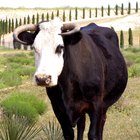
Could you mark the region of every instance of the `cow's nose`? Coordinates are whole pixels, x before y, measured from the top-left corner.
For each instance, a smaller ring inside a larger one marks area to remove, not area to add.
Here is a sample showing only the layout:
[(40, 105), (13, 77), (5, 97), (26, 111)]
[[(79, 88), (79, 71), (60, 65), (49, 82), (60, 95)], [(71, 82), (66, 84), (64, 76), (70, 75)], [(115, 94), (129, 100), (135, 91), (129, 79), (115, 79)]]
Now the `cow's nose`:
[(39, 75), (35, 75), (35, 78), (37, 85), (44, 86), (48, 85), (47, 86), (51, 83), (51, 76), (50, 75), (42, 74), (37, 74)]

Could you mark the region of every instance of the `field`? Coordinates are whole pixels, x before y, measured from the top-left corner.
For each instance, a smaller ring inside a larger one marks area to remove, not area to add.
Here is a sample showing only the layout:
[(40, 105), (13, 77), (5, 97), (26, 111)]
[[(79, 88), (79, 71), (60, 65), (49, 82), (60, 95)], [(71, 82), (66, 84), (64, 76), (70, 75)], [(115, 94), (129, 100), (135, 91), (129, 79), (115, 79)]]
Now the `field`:
[[(140, 138), (140, 118), (139, 120), (140, 112), (140, 93), (139, 95), (140, 87), (140, 77), (135, 75), (139, 75), (139, 73), (136, 69), (132, 71), (129, 69), (130, 76), (127, 87), (122, 97), (115, 105), (110, 108), (107, 114), (107, 121), (105, 126), (104, 137), (105, 140), (139, 140)], [(45, 114), (39, 117), (39, 124), (43, 124), (55, 118), (54, 114), (53, 114), (49, 99), (46, 95), (46, 93), (45, 89), (40, 87), (36, 87), (33, 83), (32, 78), (32, 76), (26, 77), (28, 76), (21, 76), (22, 78), (22, 83), (19, 85), (13, 86), (12, 88), (6, 87), (8, 88), (2, 88), (0, 91), (0, 99), (1, 101), (14, 92), (23, 92), (32, 93), (34, 94), (45, 101), (47, 105), (47, 110)], [(21, 57), (25, 55), (30, 56), (30, 61), (32, 62), (28, 64), (31, 69), (34, 64), (33, 60), (34, 59), (33, 54), (33, 53), (29, 51), (9, 50), (10, 49), (5, 50), (1, 49), (0, 56), (2, 62), (2, 57), (4, 56), (8, 57), (6, 59), (12, 58), (9, 60), (12, 60), (13, 56), (17, 56), (16, 55)], [(137, 58), (135, 57), (137, 52), (137, 56), (139, 56), (140, 54), (140, 50), (130, 49), (127, 50), (122, 50), (123, 53), (127, 61), (127, 64), (136, 65), (136, 64), (140, 64)], [(88, 131), (88, 118), (87, 120), (87, 124), (85, 134), (85, 140), (86, 140), (86, 135)], [(3, 66), (1, 62), (1, 72)], [(8, 67), (8, 64), (5, 64), (6, 67)], [(13, 62), (11, 62), (11, 66), (14, 61), (15, 64), (14, 59)], [(21, 63), (20, 59), (19, 61), (19, 65)], [(33, 72), (32, 70), (31, 75), (33, 74), (34, 70)]]
[[(137, 49), (133, 48), (123, 49), (122, 52), (125, 57), (128, 66), (129, 76), (127, 87), (123, 95), (119, 101), (110, 108), (107, 114), (107, 120), (105, 125), (104, 134), (104, 140), (140, 140), (140, 93), (140, 54), (140, 49), (138, 48)], [(34, 65), (34, 56), (32, 51), (5, 49), (4, 47), (0, 47), (0, 102), (7, 98), (7, 97), (15, 92), (19, 92), (32, 93), (45, 102), (47, 106), (47, 110), (44, 114), (39, 116), (38, 121), (38, 125), (41, 126), (48, 123), (49, 120), (53, 120), (55, 119), (50, 102), (47, 96), (44, 88), (35, 86), (33, 82), (33, 74), (35, 70)], [(131, 21), (135, 21), (130, 25), (135, 28), (134, 35), (135, 33), (135, 40), (139, 41), (140, 26), (135, 27), (133, 23), (138, 23), (139, 21), (136, 22), (134, 19), (137, 20), (136, 15), (140, 18), (140, 13), (134, 15), (134, 17), (131, 16)], [(111, 26), (111, 22), (113, 25), (114, 17), (110, 18), (105, 18), (99, 19), (95, 19), (95, 22), (101, 25), (108, 23), (107, 26)], [(130, 18), (123, 23), (122, 22), (122, 17), (118, 17), (114, 20), (120, 24), (124, 24), (130, 22)], [(88, 115), (87, 117), (87, 123), (84, 138), (84, 140), (87, 140), (87, 135), (89, 124)], [(89, 20), (76, 22), (82, 26), (89, 23), (92, 19), (87, 19)], [(2, 109), (0, 109), (0, 118), (2, 117), (3, 113)], [(7, 76), (7, 80), (2, 79), (1, 76)], [(127, 32), (125, 32), (125, 42), (127, 39)], [(139, 47), (138, 43), (133, 45), (136, 47)], [(41, 140), (38, 136), (35, 140)], [(119, 28), (117, 31), (119, 36)], [(10, 38), (5, 38), (8, 40)], [(22, 13), (23, 15), (26, 13)], [(76, 128), (75, 131), (76, 134)], [(117, 25), (116, 28), (117, 30)]]

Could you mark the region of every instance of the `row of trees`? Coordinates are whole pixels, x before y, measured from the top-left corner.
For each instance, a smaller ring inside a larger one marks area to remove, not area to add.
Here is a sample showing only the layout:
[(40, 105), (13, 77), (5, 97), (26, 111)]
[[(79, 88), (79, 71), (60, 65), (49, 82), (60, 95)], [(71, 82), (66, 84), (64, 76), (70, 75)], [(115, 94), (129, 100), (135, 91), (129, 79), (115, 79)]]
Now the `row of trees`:
[(89, 18), (98, 17), (99, 15), (103, 17), (105, 14), (109, 16), (114, 13), (116, 16), (120, 14), (122, 15), (127, 14), (131, 14), (131, 12), (132, 10), (136, 12), (137, 13), (139, 9), (138, 4), (138, 2), (136, 2), (136, 6), (135, 9), (133, 9), (131, 8), (131, 4), (129, 1), (128, 6), (129, 7), (125, 9), (123, 4), (120, 6), (116, 5), (115, 8), (110, 8), (110, 5), (107, 6), (109, 7), (105, 9), (103, 6), (100, 8), (93, 8), (95, 9), (87, 8), (83, 8), (67, 9), (58, 9), (54, 11), (49, 12), (48, 10), (47, 12), (42, 14), (36, 13), (36, 14), (25, 17), (19, 18), (7, 18), (4, 20), (0, 20), (0, 41), (1, 43), (1, 39), (5, 34), (13, 32), (14, 29), (19, 26), (25, 24), (34, 23), (32, 24), (37, 24), (41, 21), (45, 21), (44, 20), (48, 21), (52, 19), (56, 16), (61, 18), (64, 22), (67, 20), (71, 21), (74, 20)]
[[(131, 47), (134, 45), (134, 41), (132, 29), (130, 28), (129, 27), (128, 34), (128, 46)], [(120, 32), (120, 47), (123, 48), (125, 47), (125, 44), (124, 33), (122, 29)], [(140, 48), (140, 34), (139, 36), (139, 42), (137, 43)]]

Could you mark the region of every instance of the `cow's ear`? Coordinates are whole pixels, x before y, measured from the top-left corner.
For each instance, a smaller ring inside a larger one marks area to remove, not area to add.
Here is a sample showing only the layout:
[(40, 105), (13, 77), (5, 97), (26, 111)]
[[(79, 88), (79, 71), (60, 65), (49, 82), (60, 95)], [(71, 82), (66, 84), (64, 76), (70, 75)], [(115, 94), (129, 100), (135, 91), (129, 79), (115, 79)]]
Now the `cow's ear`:
[(63, 36), (64, 44), (67, 45), (73, 45), (77, 43), (81, 40), (82, 36), (82, 35), (80, 31), (75, 33), (74, 33), (70, 35)]
[(32, 45), (36, 36), (35, 33), (25, 31), (25, 32), (20, 33), (18, 36), (18, 38), (22, 41), (27, 43), (27, 45)]

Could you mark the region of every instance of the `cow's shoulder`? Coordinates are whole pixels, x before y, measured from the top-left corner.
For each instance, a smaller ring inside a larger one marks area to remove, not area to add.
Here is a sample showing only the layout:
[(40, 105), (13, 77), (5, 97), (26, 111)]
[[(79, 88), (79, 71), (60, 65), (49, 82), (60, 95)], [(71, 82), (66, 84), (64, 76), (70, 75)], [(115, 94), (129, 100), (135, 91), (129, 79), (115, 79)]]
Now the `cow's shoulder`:
[(96, 45), (103, 53), (106, 58), (111, 58), (113, 50), (115, 50), (119, 48), (118, 38), (116, 32), (112, 29), (107, 27), (103, 27), (99, 26), (94, 23), (90, 23), (89, 25), (82, 27), (81, 28), (81, 32), (87, 33), (91, 38), (92, 40)]

